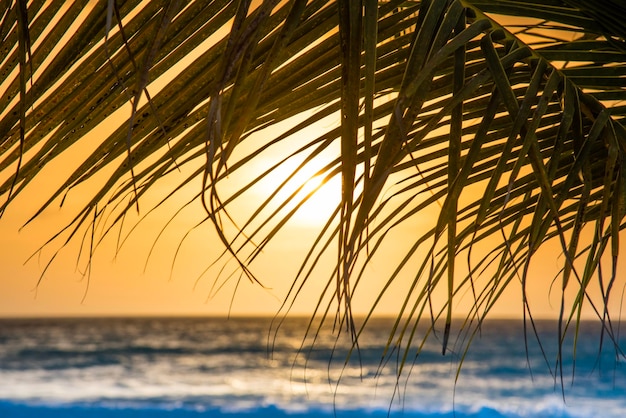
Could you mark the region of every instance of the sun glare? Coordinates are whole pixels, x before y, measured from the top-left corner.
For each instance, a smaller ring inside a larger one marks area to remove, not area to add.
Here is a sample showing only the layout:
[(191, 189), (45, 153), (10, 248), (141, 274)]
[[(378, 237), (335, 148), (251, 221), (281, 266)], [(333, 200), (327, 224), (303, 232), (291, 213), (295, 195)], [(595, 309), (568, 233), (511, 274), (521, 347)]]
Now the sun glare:
[(272, 211), (288, 200), (290, 200), (283, 210), (284, 214), (299, 206), (292, 219), (302, 226), (318, 226), (326, 222), (340, 203), (341, 197), (341, 180), (339, 174), (325, 181), (325, 176), (318, 173), (319, 165), (310, 164), (298, 170), (299, 162), (289, 160), (278, 167), (260, 182), (256, 192), (267, 199), (274, 193), (270, 207)]
[(335, 176), (324, 184), (322, 176), (315, 176), (305, 181), (301, 195), (304, 197), (312, 193), (308, 200), (301, 206), (296, 214), (296, 218), (301, 222), (319, 225), (319, 224), (327, 221), (340, 203), (341, 197), (341, 182), (339, 176)]

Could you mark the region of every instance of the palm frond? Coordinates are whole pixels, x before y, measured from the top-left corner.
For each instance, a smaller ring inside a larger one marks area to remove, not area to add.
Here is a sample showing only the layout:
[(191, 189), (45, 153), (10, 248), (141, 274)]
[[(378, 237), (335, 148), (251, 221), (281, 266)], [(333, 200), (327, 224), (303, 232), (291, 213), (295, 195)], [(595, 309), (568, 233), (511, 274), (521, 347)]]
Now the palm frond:
[[(559, 342), (580, 319), (585, 305), (595, 313), (613, 339), (610, 294), (616, 285), (620, 233), (626, 211), (626, 32), (623, 25), (626, 9), (616, 1), (548, 0), (310, 1), (261, 2), (218, 0), (133, 2), (29, 2), (5, 2), (0, 21), (1, 78), (0, 159), (2, 211), (55, 161), (104, 125), (113, 127), (50, 195), (35, 216), (82, 184), (95, 184), (85, 206), (50, 244), (77, 239), (100, 219), (109, 219), (103, 234), (113, 231), (162, 177), (185, 171), (169, 194), (201, 182), (189, 204), (202, 205), (217, 230), (226, 249), (252, 281), (257, 279), (249, 266), (262, 248), (272, 241), (313, 193), (270, 194), (246, 220), (233, 219), (229, 209), (242, 204), (247, 191), (291, 160), (303, 171), (325, 154), (334, 155), (316, 168), (318, 176), (342, 179), (341, 203), (313, 242), (283, 306), (287, 312), (311, 280), (326, 280), (315, 312), (359, 335), (351, 314), (354, 301), (372, 289), (365, 268), (393, 244), (393, 233), (436, 208), (437, 219), (415, 235), (382, 285), (367, 317), (374, 315), (388, 290), (403, 280), (405, 299), (398, 302), (398, 320), (391, 332), (389, 345), (407, 343), (402, 364), (419, 348), (417, 326), (425, 321), (432, 327), (423, 338), (440, 337), (446, 353), (458, 302), (464, 292), (472, 293), (471, 309), (460, 325), (475, 331), (508, 287), (521, 282), (520, 305), (525, 318), (533, 320), (528, 291), (531, 263), (546, 242), (557, 241), (561, 253)], [(259, 170), (243, 188), (224, 193), (220, 187), (229, 175), (244, 173), (268, 155), (276, 162)], [(337, 114), (341, 123), (304, 138), (307, 127)], [(330, 273), (321, 271), (320, 258), (337, 247), (337, 263)], [(600, 299), (592, 297), (591, 286), (600, 290)], [(610, 259), (609, 273), (604, 272), (603, 259)], [(466, 258), (467, 274), (458, 268)], [(277, 133), (266, 128), (288, 126)]]

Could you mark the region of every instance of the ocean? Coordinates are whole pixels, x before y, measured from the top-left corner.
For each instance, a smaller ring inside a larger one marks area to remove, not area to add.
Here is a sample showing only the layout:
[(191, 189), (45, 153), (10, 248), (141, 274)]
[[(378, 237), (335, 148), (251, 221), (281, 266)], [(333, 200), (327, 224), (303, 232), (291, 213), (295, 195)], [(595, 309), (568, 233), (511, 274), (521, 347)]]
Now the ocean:
[(442, 356), (439, 335), (430, 338), (417, 357), (410, 351), (402, 374), (397, 378), (402, 351), (384, 352), (393, 320), (376, 318), (361, 336), (359, 348), (346, 363), (349, 339), (339, 338), (331, 327), (325, 328), (314, 338), (304, 339), (308, 319), (290, 318), (274, 333), (271, 329), (271, 318), (203, 318), (0, 319), (0, 417), (90, 417), (105, 418), (168, 417), (177, 418), (206, 417), (229, 418), (264, 417), (405, 417), (409, 418), (530, 417), (626, 417), (626, 370), (611, 341), (605, 338), (600, 348), (600, 328), (595, 324), (582, 324), (574, 356), (571, 337), (566, 341), (561, 368), (554, 365), (558, 356), (556, 322), (544, 321), (537, 324), (542, 345), (530, 333), (527, 350), (522, 321), (487, 320), (473, 342), (456, 379), (466, 340), (462, 338), (450, 341), (451, 352)]

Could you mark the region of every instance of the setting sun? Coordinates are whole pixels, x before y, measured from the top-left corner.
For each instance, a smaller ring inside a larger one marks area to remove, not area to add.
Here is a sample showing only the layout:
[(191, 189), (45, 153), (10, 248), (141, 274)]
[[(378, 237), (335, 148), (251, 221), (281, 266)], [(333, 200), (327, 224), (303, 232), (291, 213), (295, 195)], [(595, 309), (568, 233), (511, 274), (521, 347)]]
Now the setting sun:
[(277, 167), (265, 177), (253, 191), (261, 198), (272, 196), (271, 210), (275, 210), (279, 203), (290, 202), (281, 209), (285, 214), (297, 208), (292, 220), (299, 225), (319, 227), (325, 223), (337, 208), (341, 200), (341, 181), (339, 173), (327, 179), (319, 171), (322, 166), (320, 163), (312, 162), (301, 167), (299, 162), (295, 160), (287, 160)]

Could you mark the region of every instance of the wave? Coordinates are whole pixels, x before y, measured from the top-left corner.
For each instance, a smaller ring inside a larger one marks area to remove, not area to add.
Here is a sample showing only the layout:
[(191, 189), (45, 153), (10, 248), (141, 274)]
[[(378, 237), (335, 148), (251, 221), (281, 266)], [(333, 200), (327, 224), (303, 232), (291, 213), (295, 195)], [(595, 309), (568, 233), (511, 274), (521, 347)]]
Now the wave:
[[(516, 322), (489, 323), (464, 359), (463, 368), (457, 380), (456, 373), (462, 348), (452, 356), (441, 356), (438, 344), (426, 345), (416, 358), (407, 360), (406, 371), (398, 381), (398, 360), (391, 357), (384, 363), (381, 358), (388, 335), (389, 323), (383, 323), (364, 334), (362, 348), (352, 362), (345, 363), (345, 353), (351, 346), (338, 344), (334, 333), (321, 333), (315, 345), (302, 347), (302, 331), (307, 325), (297, 321), (286, 323), (270, 353), (268, 349), (268, 321), (263, 319), (226, 321), (210, 319), (0, 321), (0, 417), (127, 417), (215, 417), (219, 418), (286, 417), (292, 418), (323, 417), (388, 417), (423, 418), (461, 417), (538, 418), (590, 418), (602, 411), (602, 418), (626, 417), (626, 370), (608, 345), (601, 351), (597, 346), (597, 329), (581, 334), (576, 360), (576, 379), (572, 382), (573, 356), (561, 358), (564, 380), (559, 377), (560, 370), (547, 363), (541, 351), (531, 347), (526, 353), (524, 339)], [(546, 346), (546, 359), (557, 359), (553, 347)]]
[(105, 402), (86, 404), (24, 404), (8, 402), (0, 402), (0, 415), (4, 418), (32, 418), (36, 417), (57, 418), (80, 418), (84, 417), (95, 418), (199, 418), (203, 417), (218, 418), (359, 418), (525, 418), (577, 418), (583, 415), (570, 415), (555, 403), (548, 403), (532, 411), (502, 411), (486, 405), (444, 410), (427, 409), (423, 410), (349, 409), (339, 409), (331, 407), (313, 406), (292, 406), (288, 410), (275, 405), (248, 408), (242, 407), (228, 407), (216, 408), (199, 405), (153, 404), (148, 405), (134, 404), (109, 404)]

